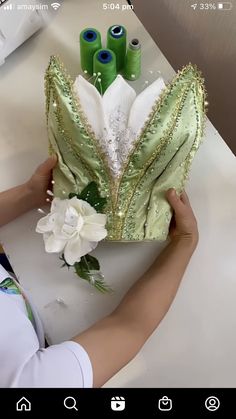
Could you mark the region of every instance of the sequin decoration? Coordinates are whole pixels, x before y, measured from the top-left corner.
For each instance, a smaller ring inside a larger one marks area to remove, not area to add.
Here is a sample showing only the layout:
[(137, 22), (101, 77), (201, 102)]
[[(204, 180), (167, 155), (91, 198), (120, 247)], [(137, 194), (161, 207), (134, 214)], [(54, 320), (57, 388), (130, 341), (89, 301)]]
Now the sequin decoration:
[[(73, 82), (66, 73), (58, 58), (52, 57), (46, 77), (45, 89), (47, 98), (46, 107), (49, 129), (52, 123), (56, 128), (50, 134), (50, 146), (53, 151), (57, 150), (61, 157), (62, 170), (67, 171), (66, 183), (63, 187), (67, 194), (69, 186), (93, 180), (98, 184), (101, 196), (107, 197), (108, 204), (105, 210), (108, 218), (108, 240), (136, 241), (143, 240), (162, 240), (166, 237), (171, 216), (171, 212), (165, 199), (164, 192), (168, 187), (175, 187), (180, 192), (186, 181), (192, 160), (202, 139), (205, 117), (206, 95), (204, 87), (204, 81), (196, 68), (190, 64), (182, 69), (158, 98), (138, 137), (127, 130), (127, 116), (117, 107), (110, 117), (109, 122), (110, 130), (109, 134), (104, 131), (103, 135), (97, 138), (92, 129), (78, 99), (73, 90)], [(110, 145), (109, 152), (105, 150), (104, 143)], [(72, 160), (75, 167), (72, 173), (70, 166)]]

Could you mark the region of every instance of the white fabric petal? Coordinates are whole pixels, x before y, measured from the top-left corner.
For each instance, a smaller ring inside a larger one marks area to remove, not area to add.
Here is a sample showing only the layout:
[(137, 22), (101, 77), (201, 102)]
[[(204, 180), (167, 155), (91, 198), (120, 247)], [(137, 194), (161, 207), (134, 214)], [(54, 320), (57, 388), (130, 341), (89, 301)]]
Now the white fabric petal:
[(155, 102), (159, 97), (165, 86), (164, 80), (161, 78), (159, 78), (146, 88), (138, 95), (133, 104), (129, 117), (128, 125), (131, 130), (135, 135), (137, 137), (139, 134), (145, 123), (145, 122), (152, 110), (152, 108)]
[(51, 208), (50, 211), (51, 213), (55, 212), (59, 212), (62, 213), (66, 210), (67, 204), (67, 199), (63, 200), (59, 198), (54, 198), (51, 204)]
[(96, 214), (96, 210), (87, 202), (83, 200), (79, 199), (78, 199), (75, 197), (69, 201), (70, 203), (78, 212), (80, 214), (83, 216), (92, 215), (92, 214)]
[(76, 210), (73, 206), (70, 206), (66, 209), (65, 214), (65, 223), (71, 226), (76, 226), (78, 222), (78, 216), (79, 216), (77, 211)]
[(64, 248), (66, 243), (66, 240), (61, 240), (55, 237), (53, 233), (51, 234), (47, 234), (47, 233), (43, 235), (44, 240), (46, 253), (58, 253), (62, 251), (63, 251)]
[(110, 125), (113, 116), (118, 108), (120, 115), (126, 115), (126, 121), (128, 121), (129, 114), (133, 103), (136, 97), (136, 93), (134, 89), (127, 83), (121, 75), (118, 75), (112, 84), (108, 88), (104, 94), (103, 99), (103, 107), (106, 120), (107, 120), (107, 124), (115, 137), (117, 136), (123, 127), (123, 123), (126, 122), (121, 118), (116, 124)]
[(74, 91), (78, 98), (82, 108), (97, 138), (103, 135), (103, 131), (106, 125), (105, 121), (105, 117), (102, 102), (102, 98), (97, 89), (90, 83), (81, 76), (78, 76), (75, 81), (74, 86)]
[(76, 233), (75, 228), (69, 225), (65, 224), (64, 224), (61, 229), (60, 233), (58, 234), (58, 238), (63, 238), (67, 240), (71, 239)]
[(84, 217), (84, 222), (87, 224), (96, 224), (100, 225), (105, 226), (107, 220), (107, 216), (105, 214), (97, 213), (96, 214), (87, 216)]
[(66, 261), (69, 265), (74, 265), (75, 262), (79, 262), (82, 256), (83, 256), (92, 251), (97, 245), (97, 243), (91, 242), (84, 240), (78, 235), (77, 235), (66, 244), (64, 252), (64, 256)]
[(123, 166), (126, 162), (129, 154), (149, 115), (155, 102), (159, 97), (162, 91), (166, 87), (162, 78), (158, 79), (140, 93), (137, 97), (133, 88), (124, 80), (122, 76), (119, 75), (108, 88), (102, 97), (95, 87), (92, 85), (81, 76), (77, 78), (74, 85), (74, 89), (79, 98), (83, 111), (87, 118), (95, 134), (97, 140), (107, 156), (108, 162), (114, 177), (119, 176)]
[(41, 218), (38, 222), (36, 228), (36, 232), (41, 233), (45, 233), (51, 231), (52, 231), (53, 226), (50, 220), (51, 220), (51, 214), (49, 214), (46, 216)]
[(90, 224), (84, 224), (80, 234), (85, 240), (94, 241), (98, 242), (104, 239), (107, 235), (107, 230), (103, 227), (98, 225)]

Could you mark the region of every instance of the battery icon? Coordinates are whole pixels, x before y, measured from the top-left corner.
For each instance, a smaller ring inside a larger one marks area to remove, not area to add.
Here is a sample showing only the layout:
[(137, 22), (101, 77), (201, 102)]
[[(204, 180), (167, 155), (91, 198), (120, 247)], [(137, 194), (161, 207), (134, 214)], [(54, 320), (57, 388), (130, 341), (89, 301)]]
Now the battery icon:
[(223, 3), (218, 3), (218, 4), (217, 6), (219, 10), (231, 10), (232, 8), (232, 3), (230, 2), (221, 2)]

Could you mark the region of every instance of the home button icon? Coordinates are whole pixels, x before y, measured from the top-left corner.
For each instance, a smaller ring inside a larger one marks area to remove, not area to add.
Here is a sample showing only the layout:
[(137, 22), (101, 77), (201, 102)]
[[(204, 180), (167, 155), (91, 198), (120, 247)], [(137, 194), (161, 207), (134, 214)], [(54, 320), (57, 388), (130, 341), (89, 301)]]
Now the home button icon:
[(31, 402), (27, 399), (25, 398), (27, 397), (22, 397), (16, 404), (16, 411), (31, 411)]

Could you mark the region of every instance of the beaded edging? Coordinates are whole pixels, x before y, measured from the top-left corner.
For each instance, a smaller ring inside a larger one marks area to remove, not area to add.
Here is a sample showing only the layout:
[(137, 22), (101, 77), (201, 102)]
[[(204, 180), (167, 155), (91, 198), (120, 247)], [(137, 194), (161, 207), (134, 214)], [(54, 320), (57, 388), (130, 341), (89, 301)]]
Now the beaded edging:
[[(158, 150), (149, 159), (145, 164), (145, 168), (139, 176), (135, 186), (128, 197), (126, 197), (126, 212), (122, 214), (122, 218), (117, 217), (118, 206), (122, 181), (133, 157), (137, 149), (144, 140), (145, 134), (152, 125), (158, 114), (164, 102), (168, 97), (174, 86), (190, 69), (193, 73), (193, 79), (197, 80), (202, 90), (204, 99), (206, 98), (206, 93), (204, 84), (204, 80), (201, 73), (196, 66), (190, 63), (177, 73), (173, 80), (168, 84), (154, 104), (140, 133), (134, 143), (123, 166), (121, 173), (117, 178), (113, 178), (105, 153), (96, 138), (96, 136), (81, 106), (79, 98), (73, 88), (73, 82), (59, 57), (52, 56), (45, 77), (46, 109), (47, 123), (48, 123), (50, 104), (50, 92), (53, 86), (52, 82), (53, 78), (49, 71), (52, 64), (56, 66), (60, 72), (67, 87), (67, 92), (73, 104), (74, 109), (81, 121), (87, 134), (92, 141), (97, 154), (105, 169), (108, 180), (107, 182), (111, 198), (109, 205), (111, 211), (106, 211), (109, 219), (111, 215), (111, 223), (110, 228), (116, 232), (114, 241), (122, 239), (122, 234), (126, 220), (130, 205), (138, 185), (140, 184), (143, 177), (153, 163), (163, 151), (171, 140), (170, 139), (173, 135), (180, 114), (185, 101), (185, 96), (188, 92), (193, 80), (189, 84), (181, 96), (181, 99), (176, 103), (177, 109), (174, 122), (169, 124), (162, 139), (158, 145)], [(189, 153), (184, 162), (185, 167), (181, 183), (181, 189), (183, 189), (193, 158), (193, 157), (200, 144), (204, 129), (197, 119), (197, 130), (194, 142)], [(77, 157), (77, 153), (74, 150), (71, 143), (66, 140), (66, 136), (64, 136), (66, 142), (70, 147), (72, 154)], [(92, 174), (84, 161), (80, 158), (81, 162), (85, 168), (90, 173), (90, 177), (93, 178)], [(204, 116), (206, 110), (203, 102), (203, 110)], [(112, 240), (112, 234), (107, 238)], [(54, 98), (56, 92), (53, 88)], [(195, 102), (195, 111), (197, 109)], [(205, 116), (204, 123), (207, 120)], [(58, 124), (61, 121), (57, 120)], [(66, 133), (64, 128), (64, 134)]]

